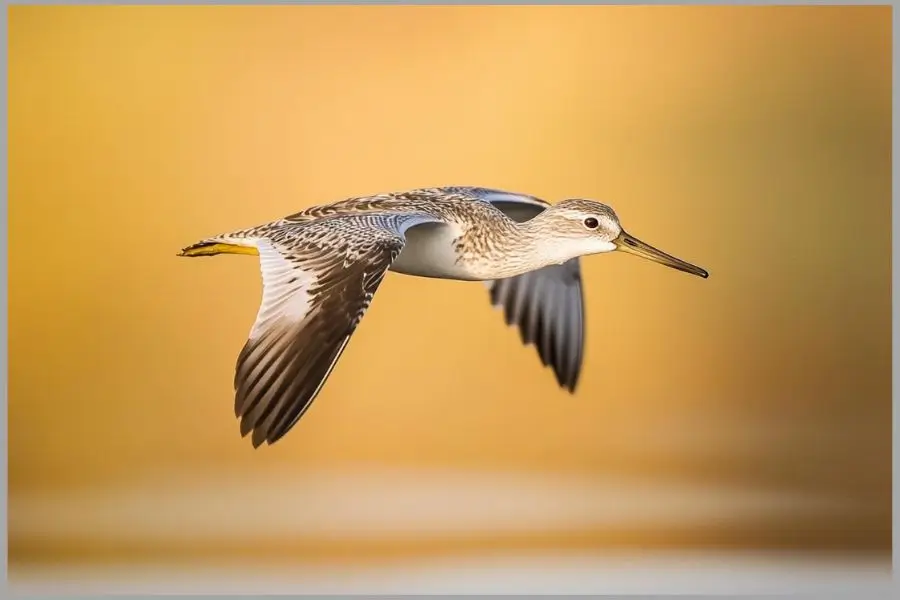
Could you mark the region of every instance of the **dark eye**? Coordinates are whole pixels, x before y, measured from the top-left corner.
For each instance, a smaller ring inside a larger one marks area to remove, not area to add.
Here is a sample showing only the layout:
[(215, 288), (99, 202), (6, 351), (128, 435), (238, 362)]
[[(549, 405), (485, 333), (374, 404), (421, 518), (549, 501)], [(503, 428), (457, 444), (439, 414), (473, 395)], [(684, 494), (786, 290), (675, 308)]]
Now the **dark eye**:
[(596, 218), (592, 217), (589, 217), (584, 220), (584, 225), (589, 229), (595, 229), (599, 226), (599, 222)]

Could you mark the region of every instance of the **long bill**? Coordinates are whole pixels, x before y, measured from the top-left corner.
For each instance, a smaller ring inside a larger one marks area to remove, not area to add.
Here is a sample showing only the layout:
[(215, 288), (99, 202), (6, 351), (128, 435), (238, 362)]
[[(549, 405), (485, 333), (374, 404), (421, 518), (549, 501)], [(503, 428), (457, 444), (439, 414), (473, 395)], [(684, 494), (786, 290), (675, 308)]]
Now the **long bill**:
[(623, 230), (620, 234), (613, 242), (617, 247), (617, 249), (658, 263), (672, 268), (704, 278), (708, 277), (708, 272), (702, 268), (672, 256), (636, 238)]

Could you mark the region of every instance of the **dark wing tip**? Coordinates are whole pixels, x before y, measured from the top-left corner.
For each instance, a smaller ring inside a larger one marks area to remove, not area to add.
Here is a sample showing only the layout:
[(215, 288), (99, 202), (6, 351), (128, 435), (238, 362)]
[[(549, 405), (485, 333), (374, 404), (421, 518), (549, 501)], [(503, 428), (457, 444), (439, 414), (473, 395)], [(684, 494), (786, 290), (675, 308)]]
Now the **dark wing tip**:
[(524, 345), (534, 345), (542, 364), (551, 368), (558, 386), (571, 394), (575, 393), (582, 367), (583, 345), (584, 310), (581, 280), (577, 258), (563, 265), (554, 265), (514, 277), (494, 281), (490, 287), (491, 304), (503, 307), (505, 323), (517, 326)]
[(251, 441), (253, 449), (258, 449), (266, 440), (264, 430), (260, 429), (255, 429), (252, 436)]
[(251, 444), (253, 449), (257, 449), (264, 445), (272, 446), (284, 436), (284, 432), (276, 434), (272, 431), (262, 426), (254, 427), (248, 419), (245, 417), (240, 419), (240, 430), (241, 438), (246, 438), (249, 434)]
[[(250, 435), (254, 449), (264, 444), (273, 445), (290, 431), (312, 404), (343, 350), (347, 337), (335, 336), (327, 321), (318, 318), (307, 322), (308, 327), (285, 333), (286, 344), (269, 348), (269, 353), (277, 353), (273, 359), (266, 361), (267, 353), (246, 353), (237, 367), (240, 377), (236, 392), (236, 411), (240, 420), (241, 437)], [(323, 336), (316, 343), (312, 343), (313, 333)], [(332, 319), (339, 313), (330, 312)], [(336, 331), (341, 331), (342, 322)]]
[(574, 394), (577, 384), (578, 374), (576, 370), (574, 373), (567, 373), (565, 369), (565, 363), (561, 360), (559, 360), (552, 365), (554, 374), (559, 387), (568, 391), (569, 393)]

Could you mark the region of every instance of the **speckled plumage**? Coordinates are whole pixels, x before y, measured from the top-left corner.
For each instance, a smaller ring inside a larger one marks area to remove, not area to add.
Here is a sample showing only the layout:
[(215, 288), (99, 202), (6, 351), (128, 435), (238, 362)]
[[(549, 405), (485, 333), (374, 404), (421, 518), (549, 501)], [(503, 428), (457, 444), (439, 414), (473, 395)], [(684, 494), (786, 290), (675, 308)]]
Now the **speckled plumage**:
[[(533, 196), (477, 187), (443, 187), (352, 198), (330, 204), (315, 206), (270, 223), (208, 238), (181, 251), (183, 256), (202, 256), (223, 253), (258, 253), (263, 277), (263, 295), (257, 319), (238, 358), (235, 373), (235, 413), (241, 420), (241, 435), (252, 434), (253, 446), (275, 442), (289, 431), (309, 407), (330, 374), (388, 270), (412, 275), (486, 282), (493, 305), (502, 306), (507, 323), (518, 326), (523, 343), (536, 345), (542, 363), (552, 367), (559, 385), (574, 392), (583, 363), (584, 309), (579, 256), (614, 249), (614, 241), (625, 235), (612, 208), (589, 200), (567, 200), (554, 206)], [(650, 248), (664, 258), (679, 261)]]

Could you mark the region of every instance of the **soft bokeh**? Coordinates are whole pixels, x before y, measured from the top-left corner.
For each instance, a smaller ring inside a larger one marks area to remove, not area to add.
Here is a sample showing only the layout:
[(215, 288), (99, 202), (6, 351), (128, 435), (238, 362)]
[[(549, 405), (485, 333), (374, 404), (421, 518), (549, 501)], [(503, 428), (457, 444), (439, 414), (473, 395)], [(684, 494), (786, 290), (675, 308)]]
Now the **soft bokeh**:
[[(724, 548), (890, 552), (891, 381), (890, 376), (891, 20), (890, 7), (14, 7), (9, 23), (9, 349), (10, 560), (13, 566), (64, 561), (203, 561), (252, 556), (265, 561), (366, 561), (509, 551)], [(446, 184), (481, 185), (526, 192), (554, 201), (575, 195), (610, 202), (632, 234), (711, 271), (706, 281), (624, 255), (585, 259), (587, 357), (578, 393), (569, 397), (489, 305), (483, 285), (388, 275), (342, 359), (310, 411), (282, 442), (256, 451), (240, 437), (232, 408), (232, 371), (261, 297), (258, 264), (249, 257), (176, 258), (178, 249), (212, 233), (258, 224), (314, 204), (370, 193)]]

